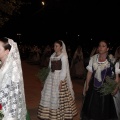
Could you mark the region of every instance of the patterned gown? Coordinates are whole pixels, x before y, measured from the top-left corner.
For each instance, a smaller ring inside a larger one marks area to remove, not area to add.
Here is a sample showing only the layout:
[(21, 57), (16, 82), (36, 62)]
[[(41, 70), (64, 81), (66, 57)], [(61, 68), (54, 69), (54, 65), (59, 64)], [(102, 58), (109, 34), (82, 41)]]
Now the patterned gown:
[[(68, 60), (66, 56), (62, 52), (62, 54), (56, 57), (54, 52), (50, 59), (49, 68), (50, 66), (51, 70), (45, 82), (44, 87), (41, 93), (41, 98), (38, 110), (38, 118), (46, 120), (64, 120), (69, 119), (69, 120), (73, 119), (73, 118), (77, 113), (77, 111), (74, 99), (74, 94), (72, 88), (72, 84), (70, 79), (69, 70)], [(60, 92), (59, 89), (59, 85), (61, 81), (62, 79), (62, 86)]]

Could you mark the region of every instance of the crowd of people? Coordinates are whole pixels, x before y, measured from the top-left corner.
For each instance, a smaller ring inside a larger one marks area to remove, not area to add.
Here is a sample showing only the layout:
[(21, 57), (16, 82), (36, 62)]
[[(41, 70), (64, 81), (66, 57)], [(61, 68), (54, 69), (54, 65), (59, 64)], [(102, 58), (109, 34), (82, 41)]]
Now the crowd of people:
[[(113, 55), (109, 54), (110, 47), (108, 41), (104, 40), (99, 41), (98, 47), (94, 47), (88, 58), (85, 57), (82, 47), (79, 45), (73, 53), (70, 47), (65, 45), (64, 41), (60, 40), (54, 42), (54, 45), (50, 46), (50, 45), (38, 47), (37, 45), (29, 46), (17, 46), (17, 43), (11, 39), (7, 38), (0, 38), (0, 62), (1, 60), (0, 67), (0, 103), (2, 107), (3, 119), (1, 120), (29, 120), (26, 104), (24, 92), (24, 84), (21, 65), (21, 60), (25, 60), (31, 64), (38, 64), (42, 67), (46, 67), (50, 68), (50, 70), (44, 84), (44, 86), (41, 92), (41, 97), (40, 102), (38, 106), (38, 110), (37, 117), (41, 120), (73, 120), (76, 115), (80, 112), (80, 120), (120, 120), (120, 47), (116, 48), (115, 54)], [(81, 111), (78, 111), (76, 106), (74, 92), (71, 77), (84, 78), (85, 82), (83, 92), (84, 100), (83, 105)], [(103, 84), (107, 82), (106, 79), (108, 76), (113, 78), (114, 75), (114, 80), (117, 85), (112, 92), (106, 95), (101, 95), (100, 90)]]

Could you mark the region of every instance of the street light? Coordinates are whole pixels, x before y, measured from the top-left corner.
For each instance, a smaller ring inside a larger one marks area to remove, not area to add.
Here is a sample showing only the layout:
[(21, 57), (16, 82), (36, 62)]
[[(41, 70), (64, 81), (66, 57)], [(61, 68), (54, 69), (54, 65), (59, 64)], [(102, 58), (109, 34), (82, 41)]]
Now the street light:
[(21, 44), (20, 38), (22, 34), (21, 33), (17, 33), (18, 39)]
[(17, 33), (17, 35), (19, 38), (20, 40), (21, 33)]
[(45, 2), (43, 1), (41, 2), (44, 7), (45, 3)]

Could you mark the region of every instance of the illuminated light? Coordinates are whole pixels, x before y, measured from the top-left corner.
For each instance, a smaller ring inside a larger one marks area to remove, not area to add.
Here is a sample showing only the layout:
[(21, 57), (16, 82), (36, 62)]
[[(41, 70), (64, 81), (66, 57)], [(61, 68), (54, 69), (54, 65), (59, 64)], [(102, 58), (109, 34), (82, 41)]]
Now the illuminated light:
[(18, 36), (22, 34), (21, 33), (17, 33)]
[(91, 40), (92, 42), (92, 37)]
[(43, 0), (42, 3), (43, 7), (45, 4), (45, 2)]

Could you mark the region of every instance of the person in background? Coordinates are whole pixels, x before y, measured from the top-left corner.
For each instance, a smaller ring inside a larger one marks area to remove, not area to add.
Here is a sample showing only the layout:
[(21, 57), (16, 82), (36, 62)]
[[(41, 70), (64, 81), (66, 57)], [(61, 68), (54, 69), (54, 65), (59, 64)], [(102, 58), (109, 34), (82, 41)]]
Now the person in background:
[(91, 52), (90, 57), (91, 57), (96, 54), (98, 54), (98, 47), (93, 47), (92, 51)]
[[(116, 68), (115, 70), (118, 75), (119, 73), (119, 86), (120, 84), (120, 46), (118, 47), (117, 48), (115, 52), (115, 54), (114, 57), (115, 55)], [(120, 87), (116, 95), (114, 96), (116, 97), (113, 97), (115, 104), (118, 117), (118, 120), (120, 120)]]
[(115, 56), (114, 54), (116, 60), (118, 60), (119, 62), (120, 58), (120, 46), (118, 47), (117, 48), (115, 52)]
[(83, 57), (82, 47), (80, 46), (78, 46), (74, 54), (71, 64), (70, 71), (71, 73), (71, 77), (83, 78), (84, 77), (85, 67), (84, 69), (84, 64), (83, 60), (84, 62)]

